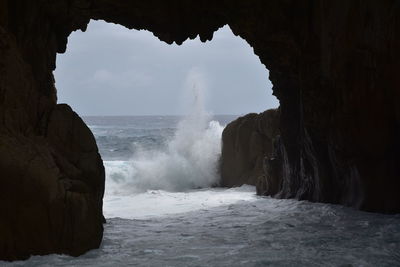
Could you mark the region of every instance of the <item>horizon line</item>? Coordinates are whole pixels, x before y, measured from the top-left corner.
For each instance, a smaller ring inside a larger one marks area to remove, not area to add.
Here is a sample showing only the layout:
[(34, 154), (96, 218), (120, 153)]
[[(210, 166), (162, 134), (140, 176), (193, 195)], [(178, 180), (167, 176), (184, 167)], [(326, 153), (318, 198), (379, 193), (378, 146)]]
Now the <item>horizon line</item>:
[[(146, 117), (154, 116), (188, 116), (188, 114), (144, 114), (126, 115), (84, 115), (78, 114), (79, 116), (84, 117), (123, 117), (142, 116)], [(241, 116), (249, 113), (244, 113), (242, 114), (209, 114), (212, 116)], [(252, 113), (257, 113), (255, 112), (249, 112)]]

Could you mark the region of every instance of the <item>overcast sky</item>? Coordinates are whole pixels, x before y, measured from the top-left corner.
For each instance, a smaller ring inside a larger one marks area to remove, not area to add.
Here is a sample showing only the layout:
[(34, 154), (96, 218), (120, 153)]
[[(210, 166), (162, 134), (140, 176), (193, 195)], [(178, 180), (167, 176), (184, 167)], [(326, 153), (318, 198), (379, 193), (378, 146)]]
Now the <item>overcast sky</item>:
[(260, 112), (279, 105), (272, 93), (267, 71), (246, 41), (233, 35), (230, 28), (226, 26), (215, 33), (212, 41), (203, 43), (198, 39), (186, 41), (183, 45), (169, 45), (160, 41), (149, 32), (130, 30), (118, 25), (92, 20), (85, 34), (80, 31), (72, 33), (68, 40), (67, 53), (57, 55), (57, 68), (55, 72), (59, 103), (67, 103), (81, 115), (169, 115), (186, 114), (190, 105), (192, 96), (186, 82), (189, 73), (198, 73), (202, 80), (199, 84), (203, 87), (206, 111), (215, 114), (243, 114), (251, 112)]

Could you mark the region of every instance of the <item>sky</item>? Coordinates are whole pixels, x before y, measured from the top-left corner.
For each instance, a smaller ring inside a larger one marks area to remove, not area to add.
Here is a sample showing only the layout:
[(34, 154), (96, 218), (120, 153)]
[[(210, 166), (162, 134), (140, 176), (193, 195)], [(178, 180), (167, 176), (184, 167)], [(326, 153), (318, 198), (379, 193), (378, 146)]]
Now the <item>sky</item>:
[(161, 41), (150, 32), (130, 30), (118, 25), (101, 21), (91, 21), (86, 32), (76, 31), (69, 36), (66, 54), (57, 54), (57, 67), (55, 71), (56, 85), (58, 93), (58, 103), (68, 103), (79, 115), (183, 115), (188, 113), (194, 96), (188, 83), (188, 76), (200, 77), (199, 85), (204, 99), (205, 111), (214, 114), (229, 114), (238, 115), (254, 112), (260, 112), (280, 105), (272, 93), (272, 85), (268, 78), (268, 71), (260, 61), (246, 41), (234, 35), (227, 25), (215, 32), (213, 40), (203, 43), (198, 38), (186, 41), (180, 46), (175, 44), (169, 45)]

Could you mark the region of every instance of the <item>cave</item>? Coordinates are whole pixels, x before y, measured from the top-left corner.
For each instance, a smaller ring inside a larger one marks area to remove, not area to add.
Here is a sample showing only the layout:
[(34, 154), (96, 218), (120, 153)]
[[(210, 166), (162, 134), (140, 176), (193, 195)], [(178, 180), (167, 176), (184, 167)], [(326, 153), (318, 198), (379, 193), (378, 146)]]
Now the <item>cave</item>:
[(280, 102), (279, 140), (273, 145), (277, 156), (274, 163), (279, 170), (281, 183), (276, 197), (340, 204), (367, 211), (397, 214), (400, 210), (400, 158), (400, 142), (398, 138), (400, 131), (400, 76), (396, 73), (400, 63), (399, 5), (397, 1), (293, 1), (260, 1), (211, 1), (153, 0), (144, 2), (117, 0), (68, 0), (48, 1), (0, 0), (0, 172), (0, 211), (4, 215), (0, 222), (0, 259), (12, 260), (51, 253), (63, 253), (76, 256), (100, 245), (103, 232), (102, 200), (104, 189), (104, 169), (93, 135), (78, 115), (65, 105), (57, 105), (57, 94), (53, 73), (56, 66), (56, 53), (65, 53), (68, 36), (77, 29), (85, 31), (90, 19), (100, 20), (120, 24), (128, 28), (149, 30), (163, 42), (180, 44), (199, 35), (202, 41), (211, 40), (215, 31), (228, 24), (233, 33), (245, 39), (253, 48), (255, 53), (269, 70), (274, 94)]

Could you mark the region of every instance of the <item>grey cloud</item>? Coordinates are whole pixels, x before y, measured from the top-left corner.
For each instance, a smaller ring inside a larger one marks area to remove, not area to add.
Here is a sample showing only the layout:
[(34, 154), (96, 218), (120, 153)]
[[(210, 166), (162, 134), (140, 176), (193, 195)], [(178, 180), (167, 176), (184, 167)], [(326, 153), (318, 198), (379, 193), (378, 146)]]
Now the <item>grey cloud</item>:
[(189, 40), (180, 46), (175, 44), (171, 45), (161, 42), (149, 32), (129, 30), (121, 26), (99, 22), (91, 22), (86, 33), (76, 32), (70, 36), (66, 54), (57, 56), (57, 68), (55, 72), (59, 101), (69, 103), (80, 115), (131, 115), (182, 114), (187, 112), (185, 105), (186, 98), (182, 96), (186, 77), (191, 69), (196, 68), (202, 71), (207, 83), (206, 109), (215, 114), (241, 114), (251, 112), (259, 112), (278, 105), (277, 101), (271, 94), (271, 84), (268, 78), (268, 72), (255, 55), (251, 47), (243, 40), (233, 35), (227, 25), (214, 34), (214, 38), (211, 42), (201, 43), (199, 39)]

